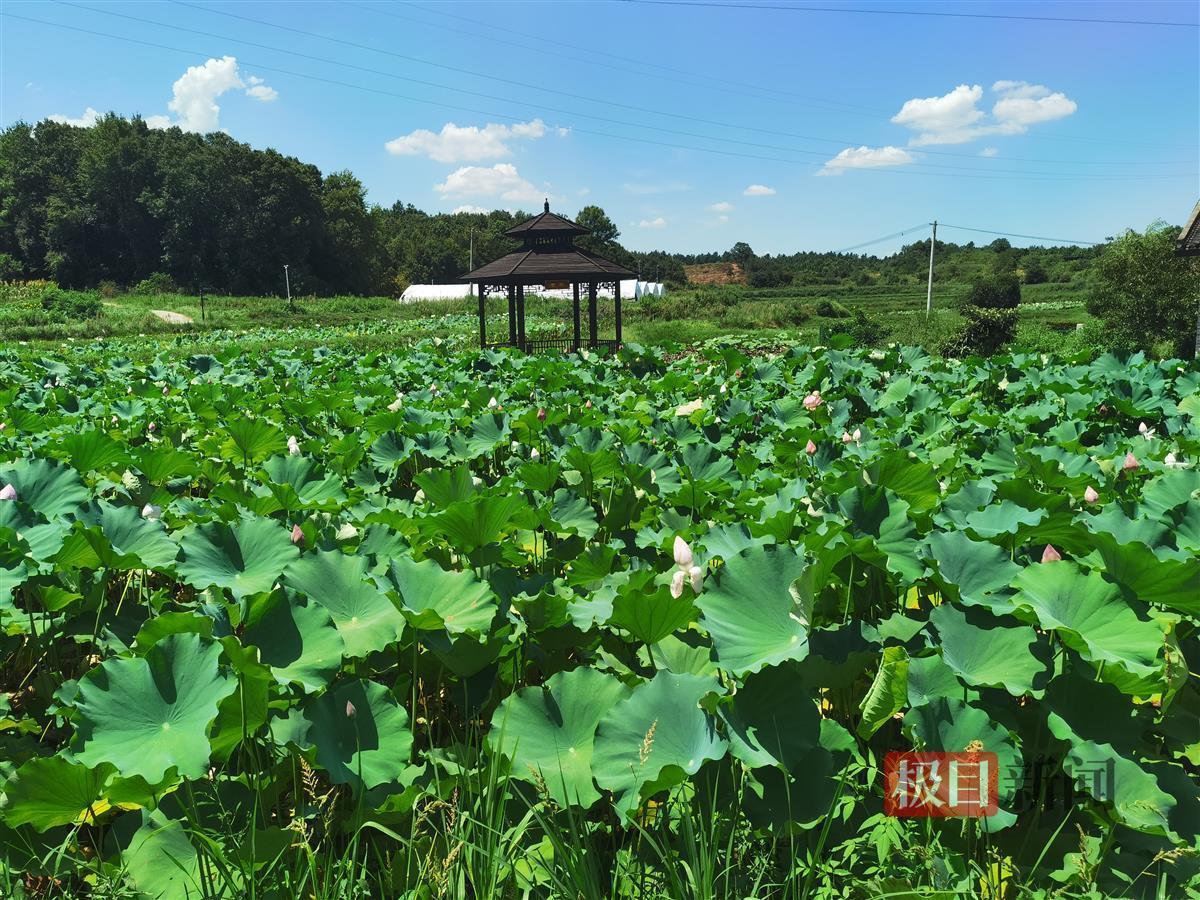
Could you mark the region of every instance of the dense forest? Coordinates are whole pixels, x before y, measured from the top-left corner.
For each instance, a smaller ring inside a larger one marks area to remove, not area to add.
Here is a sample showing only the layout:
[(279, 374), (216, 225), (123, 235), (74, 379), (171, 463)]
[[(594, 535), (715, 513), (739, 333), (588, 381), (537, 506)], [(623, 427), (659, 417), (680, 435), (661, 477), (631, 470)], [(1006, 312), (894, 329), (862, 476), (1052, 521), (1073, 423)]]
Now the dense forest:
[[(316, 167), (271, 150), (257, 150), (222, 133), (200, 134), (149, 128), (141, 118), (127, 119), (109, 114), (89, 129), (46, 121), (33, 125), (18, 123), (0, 133), (0, 279), (46, 278), (68, 287), (92, 287), (106, 282), (129, 287), (149, 278), (168, 279), (184, 290), (244, 294), (279, 294), (283, 266), (288, 264), (293, 291), (311, 294), (395, 294), (411, 283), (450, 282), (467, 270), (472, 238), (477, 261), (495, 258), (512, 248), (502, 232), (528, 216), (522, 212), (431, 214), (398, 202), (389, 207), (367, 204), (364, 185), (349, 171), (322, 174)], [(598, 206), (587, 206), (575, 216), (594, 233), (583, 242), (650, 278), (677, 283), (685, 281), (684, 264), (738, 261), (750, 286), (909, 284), (925, 278), (929, 240), (910, 244), (892, 256), (810, 252), (762, 257), (740, 242), (727, 251), (694, 255), (630, 251), (619, 245), (619, 230)], [(1094, 260), (1098, 248), (1013, 248), (1003, 237), (984, 247), (937, 242), (939, 277), (958, 281), (997, 271), (1015, 273), (1028, 283), (1072, 280)]]

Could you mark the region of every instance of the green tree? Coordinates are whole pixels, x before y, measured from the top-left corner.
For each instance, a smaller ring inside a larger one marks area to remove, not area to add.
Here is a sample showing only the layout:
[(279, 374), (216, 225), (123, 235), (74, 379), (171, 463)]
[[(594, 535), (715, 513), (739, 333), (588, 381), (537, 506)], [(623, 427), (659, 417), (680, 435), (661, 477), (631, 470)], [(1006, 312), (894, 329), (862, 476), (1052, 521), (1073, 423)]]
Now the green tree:
[(1192, 258), (1176, 257), (1174, 250), (1178, 229), (1157, 221), (1141, 233), (1129, 230), (1110, 244), (1097, 261), (1095, 283), (1087, 305), (1089, 312), (1102, 320), (1115, 346), (1131, 350), (1141, 349), (1159, 356), (1191, 356), (1195, 351), (1195, 331), (1200, 293), (1200, 268)]

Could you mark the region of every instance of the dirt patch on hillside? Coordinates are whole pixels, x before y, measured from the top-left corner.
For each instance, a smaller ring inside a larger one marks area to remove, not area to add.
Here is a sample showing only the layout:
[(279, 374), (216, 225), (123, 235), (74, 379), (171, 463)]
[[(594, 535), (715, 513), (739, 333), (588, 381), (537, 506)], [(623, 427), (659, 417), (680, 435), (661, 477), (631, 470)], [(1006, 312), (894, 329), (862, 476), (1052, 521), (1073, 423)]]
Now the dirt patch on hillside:
[(732, 262), (685, 265), (684, 270), (689, 284), (705, 285), (746, 284), (745, 274), (740, 264)]
[(163, 321), (174, 325), (192, 324), (194, 320), (187, 315), (172, 311), (152, 309), (151, 313)]

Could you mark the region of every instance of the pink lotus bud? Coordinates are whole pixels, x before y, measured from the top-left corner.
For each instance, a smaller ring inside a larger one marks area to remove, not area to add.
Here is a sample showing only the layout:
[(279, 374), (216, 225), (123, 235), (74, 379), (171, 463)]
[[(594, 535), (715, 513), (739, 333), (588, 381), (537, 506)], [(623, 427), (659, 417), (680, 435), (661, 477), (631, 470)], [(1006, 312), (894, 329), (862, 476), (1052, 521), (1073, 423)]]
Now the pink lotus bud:
[(704, 570), (698, 566), (692, 566), (687, 573), (694, 593), (700, 593), (702, 589), (704, 577)]
[(1100, 496), (1096, 490), (1090, 485), (1085, 489), (1084, 496), (1084, 500), (1089, 504), (1098, 502)]
[(815, 454), (817, 450), (817, 446), (810, 438), (807, 443), (805, 448), (805, 452), (810, 455)]
[(593, 405), (591, 400), (590, 399), (585, 402), (585, 408), (587, 409), (591, 409)]
[(692, 566), (694, 561), (692, 551), (688, 543), (679, 536), (676, 536), (673, 547), (673, 553), (676, 564), (682, 569), (686, 569)]
[(862, 435), (860, 429), (856, 428), (853, 433), (852, 437), (855, 442), (860, 442)]
[(1062, 558), (1059, 552), (1051, 545), (1047, 544), (1044, 549), (1041, 560), (1042, 563), (1047, 563), (1057, 561), (1061, 561)]
[(822, 399), (816, 391), (806, 396), (803, 401), (803, 405), (806, 410), (812, 411), (822, 405)]
[(7, 428), (6, 423), (2, 422), (0, 422), (0, 431), (3, 431)]
[(302, 545), (304, 540), (304, 535), (300, 525), (295, 523), (291, 532), (291, 543), (298, 545)]
[(1145, 422), (1144, 421), (1140, 422), (1139, 421), (1138, 430), (1140, 434), (1145, 435), (1149, 429)]
[(1123, 462), (1122, 467), (1123, 470), (1130, 470), (1138, 468), (1140, 464), (1132, 452), (1128, 452)]
[(290, 456), (296, 456), (300, 455), (301, 451), (297, 438), (294, 436), (289, 436), (287, 443), (287, 449)]
[(1102, 415), (1108, 414), (1108, 409), (1107, 404), (1102, 403), (1098, 408), (1098, 412)]
[(739, 379), (743, 377), (743, 372), (740, 368), (734, 371), (734, 377)]
[(1169, 467), (1181, 467), (1174, 452), (1172, 450), (1164, 457), (1163, 464)]
[(682, 596), (685, 579), (685, 572), (681, 569), (676, 569), (672, 577), (670, 592), (673, 598), (678, 599)]
[(151, 421), (147, 427), (147, 432), (153, 434), (156, 430), (156, 424)]
[(539, 408), (537, 411), (536, 416), (538, 420), (544, 422), (546, 419), (546, 410), (543, 408)]
[(345, 710), (347, 718), (354, 718), (356, 715), (356, 708), (351, 701), (347, 700)]
[(18, 494), (15, 488), (12, 484), (5, 484), (0, 490), (0, 501), (14, 501), (18, 498)]
[(847, 432), (844, 432), (841, 438), (842, 444), (849, 444), (853, 439), (851, 435)]

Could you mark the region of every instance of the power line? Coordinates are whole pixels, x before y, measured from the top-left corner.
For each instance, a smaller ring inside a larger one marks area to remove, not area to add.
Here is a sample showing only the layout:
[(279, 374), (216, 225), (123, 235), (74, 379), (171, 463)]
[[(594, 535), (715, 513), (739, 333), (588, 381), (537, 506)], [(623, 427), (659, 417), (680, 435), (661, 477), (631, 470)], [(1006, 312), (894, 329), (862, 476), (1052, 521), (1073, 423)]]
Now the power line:
[[(245, 65), (258, 69), (433, 106), (519, 122), (520, 117), (417, 97), (250, 61), (242, 60)], [(1102, 175), (1078, 175), (1068, 178), (1056, 173), (1049, 177), (1010, 177), (1003, 175), (944, 173), (878, 167), (867, 171), (888, 172), (906, 175), (1012, 181), (1055, 181), (1059, 182), (1109, 180), (1123, 181), (1191, 177), (1190, 173), (1185, 175), (1173, 174), (1126, 176)], [(797, 161), (792, 159), (674, 143), (571, 126), (573, 131), (612, 139), (705, 153), (789, 164), (794, 165)], [(197, 32), (224, 40), (231, 40), (289, 55), (475, 96), (510, 102), (497, 96), (410, 78), (392, 73), (228, 37)], [(4, 11), (1, 16), (193, 56), (212, 56), (212, 54), (35, 18)], [(715, 141), (776, 149), (798, 154), (826, 156), (820, 152), (789, 148), (780, 148), (731, 139), (621, 121), (543, 105), (544, 109), (629, 127), (661, 131)], [(125, 18), (135, 18), (115, 13), (110, 13)]]
[(897, 238), (914, 231), (928, 227), (928, 223), (920, 223), (894, 233), (878, 238), (863, 242), (841, 249), (834, 251), (834, 253), (847, 253), (876, 244)]
[(783, 4), (720, 2), (716, 0), (623, 0), (625, 2), (649, 5), (725, 8), (781, 11), (900, 16), (1029, 21), (1043, 22), (1176, 27), (1199, 28), (1200, 23), (1156, 20), (1125, 20), (1075, 17), (1059, 17), (990, 13), (970, 13), (924, 10), (890, 10), (788, 5)]
[[(858, 146), (867, 142), (840, 138), (834, 139), (726, 122), (609, 100), (509, 79), (407, 55), (364, 44), (222, 10), (212, 9), (182, 0), (174, 0), (177, 4), (212, 14), (224, 16), (384, 55), (492, 81), (497, 81), (587, 102), (607, 105), (655, 116), (663, 116), (719, 128), (753, 132), (841, 146)], [(185, 27), (61, 0), (64, 4), (88, 11), (223, 40), (232, 40), (263, 49), (296, 55), (301, 57), (436, 88), (502, 102), (512, 102), (509, 98), (423, 80), (246, 40)], [(665, 133), (825, 158), (826, 154), (822, 152), (719, 137), (640, 123), (635, 123), (539, 104), (545, 110), (634, 128), (654, 130)], [(1059, 164), (1160, 166), (1165, 165), (1190, 165), (1191, 161), (1135, 162), (1114, 162), (1010, 158), (1013, 162), (1036, 162)], [(975, 159), (971, 154), (926, 149), (921, 151), (930, 155)], [(1057, 176), (1059, 173), (1037, 173)], [(1013, 169), (1008, 172), (1022, 174)]]
[(947, 224), (939, 221), (939, 227), (968, 231), (996, 236), (1013, 237), (1024, 239), (1050, 242), (1055, 244), (1085, 246), (1102, 246), (1105, 242), (1084, 241), (1049, 237), (989, 230)]

